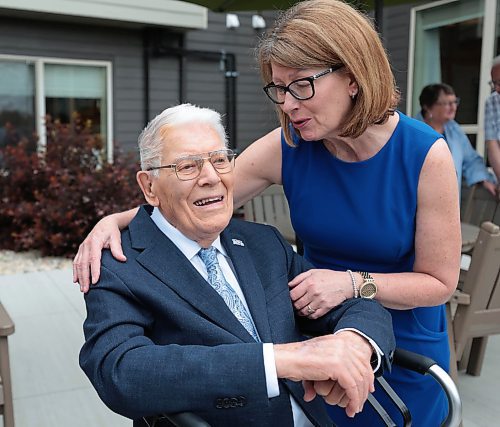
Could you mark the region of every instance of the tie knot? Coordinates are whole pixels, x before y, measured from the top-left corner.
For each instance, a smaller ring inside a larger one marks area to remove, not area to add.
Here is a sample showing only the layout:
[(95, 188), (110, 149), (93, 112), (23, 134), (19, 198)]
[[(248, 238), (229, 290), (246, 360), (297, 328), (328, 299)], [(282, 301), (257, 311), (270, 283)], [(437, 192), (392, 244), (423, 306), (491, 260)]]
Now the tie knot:
[(200, 257), (208, 270), (212, 265), (217, 264), (218, 264), (217, 259), (217, 251), (215, 247), (211, 245), (211, 247), (204, 249), (205, 248), (200, 249), (199, 254)]

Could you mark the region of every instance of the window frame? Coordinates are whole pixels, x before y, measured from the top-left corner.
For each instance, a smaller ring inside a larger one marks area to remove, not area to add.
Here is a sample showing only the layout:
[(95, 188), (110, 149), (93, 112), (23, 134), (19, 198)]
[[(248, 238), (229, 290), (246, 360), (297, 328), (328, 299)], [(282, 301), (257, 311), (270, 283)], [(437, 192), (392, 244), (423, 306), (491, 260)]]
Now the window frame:
[[(494, 56), (495, 48), (497, 5), (497, 0), (483, 0), (483, 9), (480, 16), (483, 20), (481, 57), (480, 70), (480, 76), (478, 96), (478, 110), (476, 123), (466, 124), (461, 124), (461, 128), (468, 134), (476, 134), (476, 149), (483, 157), (485, 154), (484, 127), (484, 107), (485, 101), (490, 93), (489, 87), (487, 83), (490, 79), (489, 75), (490, 73), (491, 61)], [(407, 90), (406, 97), (406, 111), (408, 115), (412, 116), (418, 113), (414, 109), (418, 95), (414, 93), (415, 77), (415, 56), (417, 21), (417, 16), (420, 12), (434, 8), (438, 9), (443, 6), (451, 5), (460, 3), (460, 0), (440, 0), (411, 8), (410, 27), (410, 36), (408, 54)], [(457, 16), (450, 16), (450, 19), (458, 19), (460, 21)]]
[(106, 74), (106, 88), (105, 92), (106, 100), (106, 128), (107, 132), (105, 145), (106, 149), (106, 156), (108, 163), (113, 161), (113, 114), (112, 67), (112, 61), (92, 60), (74, 59), (53, 57), (37, 56), (0, 54), (0, 60), (20, 62), (28, 62), (34, 64), (34, 69), (35, 79), (34, 83), (35, 87), (35, 117), (36, 131), (39, 137), (38, 146), (39, 150), (44, 150), (47, 144), (46, 127), (44, 118), (46, 114), (45, 99), (44, 73), (46, 64), (92, 66), (105, 68)]

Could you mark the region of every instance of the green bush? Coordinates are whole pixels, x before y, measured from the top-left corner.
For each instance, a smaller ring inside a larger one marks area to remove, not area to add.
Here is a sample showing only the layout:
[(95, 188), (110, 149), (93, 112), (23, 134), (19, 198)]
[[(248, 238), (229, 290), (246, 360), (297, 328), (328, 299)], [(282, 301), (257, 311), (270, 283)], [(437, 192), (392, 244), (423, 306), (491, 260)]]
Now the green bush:
[(98, 220), (107, 214), (130, 208), (145, 201), (134, 177), (139, 166), (131, 154), (126, 155), (115, 149), (112, 165), (100, 158), (102, 143), (100, 137), (90, 133), (89, 129), (76, 120), (73, 125), (64, 125), (47, 118), (47, 145), (44, 153), (33, 152), (33, 141), (22, 139), (8, 142), (0, 151), (0, 248), (18, 251), (37, 249), (44, 255), (72, 257), (77, 252), (78, 246)]

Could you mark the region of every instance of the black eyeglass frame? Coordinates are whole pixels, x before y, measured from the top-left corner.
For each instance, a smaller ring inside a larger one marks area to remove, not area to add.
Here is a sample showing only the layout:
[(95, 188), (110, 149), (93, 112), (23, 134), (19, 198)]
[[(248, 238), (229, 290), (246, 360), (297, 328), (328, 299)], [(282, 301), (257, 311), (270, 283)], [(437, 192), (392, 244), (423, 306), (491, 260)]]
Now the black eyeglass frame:
[[(176, 175), (179, 180), (183, 181), (187, 181), (195, 179), (199, 177), (201, 173), (204, 164), (206, 160), (209, 160), (213, 167), (215, 171), (219, 174), (224, 174), (228, 173), (234, 169), (234, 161), (237, 155), (237, 153), (230, 149), (222, 149), (205, 153), (201, 153), (200, 155), (186, 156), (175, 160), (176, 163), (154, 167), (151, 167), (145, 170), (148, 171), (152, 171), (162, 169), (174, 169)], [(177, 167), (180, 162), (185, 160), (192, 160), (196, 163), (198, 172), (195, 176), (187, 178), (184, 176), (179, 174)], [(223, 153), (228, 157), (229, 163), (232, 167), (227, 170), (219, 170), (215, 164), (210, 160), (214, 157), (212, 156)], [(201, 155), (206, 154), (206, 156)]]
[[(315, 96), (315, 92), (314, 81), (321, 77), (339, 70), (345, 66), (342, 64), (333, 66), (323, 71), (308, 77), (297, 79), (291, 82), (286, 86), (281, 85), (277, 85), (272, 82), (262, 88), (270, 100), (274, 103), (279, 105), (284, 104), (284, 100), (281, 102), (276, 100), (270, 95), (269, 90), (272, 88), (276, 88), (282, 91), (285, 96), (287, 91), (296, 99), (302, 101), (310, 99)], [(312, 91), (311, 96), (306, 97), (302, 97), (291, 90), (290, 86), (302, 81), (306, 81), (310, 84)]]

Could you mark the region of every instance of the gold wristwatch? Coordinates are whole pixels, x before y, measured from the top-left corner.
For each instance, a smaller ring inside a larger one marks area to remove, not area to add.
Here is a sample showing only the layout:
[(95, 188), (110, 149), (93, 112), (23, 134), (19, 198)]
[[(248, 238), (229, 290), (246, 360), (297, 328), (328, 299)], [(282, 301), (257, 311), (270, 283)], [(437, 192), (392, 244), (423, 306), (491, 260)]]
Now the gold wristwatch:
[(377, 290), (377, 286), (373, 278), (369, 273), (365, 272), (357, 272), (363, 277), (363, 282), (359, 289), (359, 297), (363, 298), (372, 299), (376, 296)]

